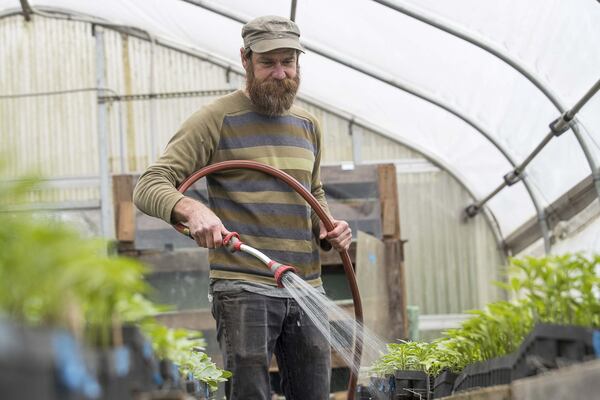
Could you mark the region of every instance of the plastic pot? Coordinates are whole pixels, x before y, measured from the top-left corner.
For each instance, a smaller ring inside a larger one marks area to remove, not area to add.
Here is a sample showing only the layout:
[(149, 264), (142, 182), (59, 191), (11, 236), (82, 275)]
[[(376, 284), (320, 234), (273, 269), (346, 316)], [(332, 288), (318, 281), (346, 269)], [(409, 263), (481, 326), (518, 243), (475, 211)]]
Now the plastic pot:
[(428, 399), (430, 396), (430, 390), (429, 377), (424, 371), (397, 370), (394, 375), (395, 379), (395, 386), (394, 399), (401, 400), (413, 400)]

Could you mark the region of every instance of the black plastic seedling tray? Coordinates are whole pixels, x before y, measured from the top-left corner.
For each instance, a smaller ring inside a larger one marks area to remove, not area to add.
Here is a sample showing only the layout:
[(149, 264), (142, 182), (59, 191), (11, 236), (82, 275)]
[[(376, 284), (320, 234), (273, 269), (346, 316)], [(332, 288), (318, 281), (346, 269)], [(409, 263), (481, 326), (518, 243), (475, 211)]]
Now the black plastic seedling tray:
[(419, 371), (414, 371), (400, 370), (395, 372), (394, 376), (395, 378), (395, 387), (394, 400), (416, 400), (429, 399), (430, 395), (430, 390), (429, 377), (425, 372)]
[(445, 370), (436, 377), (435, 378), (433, 383), (432, 398), (437, 399), (451, 395), (453, 390), (454, 384), (458, 375), (458, 374)]
[(506, 384), (512, 382), (512, 372), (514, 368), (517, 353), (513, 353), (506, 356), (496, 358), (485, 361), (472, 364), (466, 367), (465, 369), (456, 379), (453, 391), (456, 392), (479, 387), (485, 387)]
[(518, 351), (512, 378), (517, 379), (535, 375), (540, 372), (595, 358), (595, 353), (592, 341), (593, 330), (587, 327), (550, 324), (538, 324), (523, 342)]

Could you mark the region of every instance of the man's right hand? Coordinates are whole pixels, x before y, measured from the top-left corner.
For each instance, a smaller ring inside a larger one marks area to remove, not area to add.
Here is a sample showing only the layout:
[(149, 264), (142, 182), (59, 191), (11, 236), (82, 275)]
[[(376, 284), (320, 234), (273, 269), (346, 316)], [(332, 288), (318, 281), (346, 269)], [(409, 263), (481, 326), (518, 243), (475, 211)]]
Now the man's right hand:
[(223, 237), (230, 233), (223, 225), (219, 217), (206, 206), (198, 201), (185, 197), (176, 204), (173, 210), (173, 218), (176, 222), (180, 222), (186, 225), (189, 229), (192, 236), (199, 246), (207, 248), (217, 248), (222, 246)]

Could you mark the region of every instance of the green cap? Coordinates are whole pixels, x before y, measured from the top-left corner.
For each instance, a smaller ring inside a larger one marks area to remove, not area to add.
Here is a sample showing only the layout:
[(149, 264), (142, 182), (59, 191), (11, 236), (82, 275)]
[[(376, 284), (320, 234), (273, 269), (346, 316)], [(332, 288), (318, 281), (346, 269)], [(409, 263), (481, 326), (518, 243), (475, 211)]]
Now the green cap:
[(256, 53), (262, 53), (281, 48), (290, 48), (305, 52), (299, 41), (300, 31), (297, 25), (292, 21), (286, 18), (278, 16), (263, 16), (250, 21), (243, 26), (242, 31), (242, 37), (244, 41), (244, 47), (246, 50), (250, 49)]

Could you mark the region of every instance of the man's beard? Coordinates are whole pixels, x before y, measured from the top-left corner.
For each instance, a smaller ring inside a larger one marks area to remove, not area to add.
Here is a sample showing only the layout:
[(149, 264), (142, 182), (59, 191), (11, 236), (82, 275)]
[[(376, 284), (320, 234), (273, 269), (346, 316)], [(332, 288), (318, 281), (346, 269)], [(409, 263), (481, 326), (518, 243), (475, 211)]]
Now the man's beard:
[(299, 67), (297, 67), (297, 72), (295, 78), (285, 78), (281, 80), (269, 78), (263, 81), (258, 81), (255, 76), (253, 70), (253, 66), (250, 62), (247, 72), (246, 89), (253, 104), (257, 107), (260, 112), (270, 116), (282, 115), (291, 108), (300, 84), (300, 78)]

